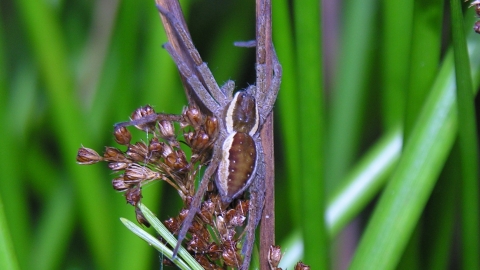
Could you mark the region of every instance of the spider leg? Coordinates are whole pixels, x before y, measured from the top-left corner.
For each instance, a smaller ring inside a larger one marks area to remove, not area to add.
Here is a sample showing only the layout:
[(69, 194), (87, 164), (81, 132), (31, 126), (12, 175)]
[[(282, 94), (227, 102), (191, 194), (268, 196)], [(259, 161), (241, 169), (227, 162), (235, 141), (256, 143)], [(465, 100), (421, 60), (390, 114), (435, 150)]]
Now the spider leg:
[(165, 43), (164, 47), (171, 55), (179, 70), (181, 74), (187, 81), (187, 82), (201, 99), (204, 105), (212, 112), (216, 112), (219, 108), (218, 104), (208, 92), (203, 85), (189, 67), (180, 58), (180, 57), (173, 48), (170, 43)]
[[(165, 16), (175, 30), (180, 40), (179, 40), (188, 51), (194, 64), (196, 69), (199, 73), (206, 87), (215, 100), (221, 105), (224, 106), (229, 103), (229, 98), (219, 87), (206, 63), (202, 61), (201, 57), (194, 45), (187, 30), (183, 26), (175, 17), (173, 14), (159, 5), (156, 5), (160, 13)], [(193, 91), (197, 91), (195, 87)], [(199, 97), (203, 99), (203, 95)]]
[(235, 87), (235, 85), (234, 81), (230, 80), (229, 80), (223, 85), (222, 85), (221, 89), (224, 94), (228, 97), (232, 97), (233, 96), (233, 92)]
[(221, 149), (215, 147), (211, 162), (205, 171), (199, 186), (191, 203), (189, 211), (183, 223), (180, 231), (178, 235), (178, 241), (173, 252), (173, 258), (175, 258), (182, 243), (190, 227), (197, 212), (199, 211), (202, 200), (208, 187), (209, 181), (216, 171), (221, 158)]
[(122, 127), (130, 126), (139, 125), (150, 123), (157, 121), (163, 121), (161, 120), (179, 122), (183, 119), (181, 115), (169, 114), (157, 113), (159, 114), (154, 114), (148, 115), (139, 119), (124, 122), (116, 123), (114, 126), (115, 128)]
[[(260, 110), (261, 118), (262, 120), (266, 119), (266, 118), (273, 108), (273, 106), (277, 98), (281, 82), (282, 72), (282, 68), (278, 60), (276, 53), (274, 49), (272, 49), (272, 53), (273, 57), (272, 61), (273, 69), (272, 83), (269, 89), (265, 92), (261, 92), (257, 93), (258, 99), (259, 104), (262, 104), (262, 110)], [(262, 89), (260, 87), (260, 92)], [(264, 70), (264, 67), (261, 69)], [(259, 89), (258, 87), (257, 85), (257, 89)], [(258, 73), (258, 67), (257, 70)]]

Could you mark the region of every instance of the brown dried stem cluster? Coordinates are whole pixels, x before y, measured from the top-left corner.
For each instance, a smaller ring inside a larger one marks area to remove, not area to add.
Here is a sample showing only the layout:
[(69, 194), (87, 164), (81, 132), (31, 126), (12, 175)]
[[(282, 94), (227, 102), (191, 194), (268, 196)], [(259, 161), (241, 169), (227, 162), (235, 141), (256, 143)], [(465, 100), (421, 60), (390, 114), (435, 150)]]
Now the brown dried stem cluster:
[[(195, 192), (195, 180), (200, 172), (202, 167), (207, 166), (211, 159), (212, 148), (218, 134), (218, 123), (216, 117), (203, 115), (196, 107), (187, 107), (181, 115), (156, 114), (151, 106), (146, 106), (138, 109), (132, 114), (131, 121), (116, 125), (114, 135), (116, 142), (127, 147), (124, 151), (114, 147), (106, 147), (103, 156), (91, 149), (83, 147), (79, 149), (77, 156), (77, 163), (85, 165), (94, 164), (100, 161), (106, 161), (110, 169), (119, 175), (112, 180), (112, 185), (115, 190), (124, 192), (127, 203), (135, 207), (136, 218), (139, 223), (149, 226), (138, 206), (142, 196), (142, 187), (154, 181), (164, 181), (175, 188), (184, 203), (184, 207), (178, 216), (164, 221), (165, 225), (173, 234), (177, 234), (186, 215)], [(242, 263), (238, 244), (243, 235), (236, 232), (242, 232), (248, 211), (249, 201), (242, 198), (236, 200), (227, 206), (223, 204), (212, 181), (199, 212), (189, 230), (190, 236), (187, 240), (186, 247), (194, 256), (197, 261), (206, 269), (224, 269), (228, 267), (239, 267)], [(133, 125), (152, 136), (148, 144), (142, 141), (133, 143), (131, 134), (125, 126)], [(191, 152), (188, 157), (185, 151), (181, 148), (174, 126), (175, 122), (179, 124), (183, 137), (183, 142), (190, 148)]]
[[(476, 0), (474, 1), (473, 1), (469, 7), (469, 8), (474, 7), (476, 13), (479, 18), (480, 16), (480, 0)], [(474, 30), (475, 32), (480, 34), (480, 20), (474, 24)]]

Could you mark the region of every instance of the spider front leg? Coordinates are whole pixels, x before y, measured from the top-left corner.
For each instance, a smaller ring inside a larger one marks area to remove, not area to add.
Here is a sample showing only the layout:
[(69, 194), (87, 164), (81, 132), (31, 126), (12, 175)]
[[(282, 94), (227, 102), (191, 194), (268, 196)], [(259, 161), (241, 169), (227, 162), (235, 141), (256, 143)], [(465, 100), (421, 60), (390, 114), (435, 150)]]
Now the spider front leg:
[[(282, 72), (282, 68), (277, 57), (275, 50), (273, 50), (272, 57), (273, 72), (272, 77), (270, 88), (266, 89), (261, 89), (257, 87), (257, 92), (256, 94), (259, 104), (262, 104), (262, 108), (259, 112), (263, 125), (263, 122), (272, 110), (278, 94), (281, 82)], [(265, 67), (263, 64), (260, 72), (264, 72), (261, 76), (265, 77)], [(257, 72), (259, 72), (259, 67), (257, 67)]]
[(173, 254), (173, 259), (175, 258), (182, 243), (194, 219), (197, 212), (199, 211), (202, 200), (207, 190), (209, 182), (211, 178), (215, 173), (222, 156), (221, 149), (217, 144), (214, 148), (211, 162), (206, 169), (199, 186), (197, 190), (190, 206), (189, 211), (186, 217), (183, 222), (182, 226), (178, 234), (177, 243), (174, 249)]

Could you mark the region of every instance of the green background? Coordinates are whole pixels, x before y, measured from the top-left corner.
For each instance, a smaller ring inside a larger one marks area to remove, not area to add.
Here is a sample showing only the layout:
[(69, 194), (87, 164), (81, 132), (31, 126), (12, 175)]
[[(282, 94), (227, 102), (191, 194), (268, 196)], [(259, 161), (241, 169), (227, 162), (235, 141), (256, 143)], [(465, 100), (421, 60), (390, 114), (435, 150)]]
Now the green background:
[[(284, 269), (301, 259), (315, 269), (343, 269), (351, 263), (350, 269), (416, 269), (479, 268), (478, 149), (473, 89), (478, 89), (480, 70), (480, 35), (473, 34), (474, 10), (462, 1), (353, 1), (325, 1), (321, 10), (319, 1), (280, 1), (273, 2), (273, 39), (284, 73), (275, 113), (276, 176), (276, 238), (284, 253)], [(105, 145), (116, 146), (112, 134), (114, 123), (127, 120), (132, 110), (149, 103), (159, 112), (180, 113), (186, 102), (176, 68), (168, 54), (161, 46), (166, 38), (153, 0), (47, 1), (9, 0), (0, 2), (0, 139), (0, 269), (159, 269), (160, 255), (126, 229), (118, 218), (135, 219), (133, 208), (126, 205), (123, 195), (111, 189), (112, 175), (105, 165), (80, 166), (75, 163), (76, 151), (82, 145), (101, 151)], [(234, 47), (232, 42), (254, 39), (255, 5), (253, 1), (215, 0), (197, 0), (181, 2), (194, 42), (220, 84), (232, 78), (241, 89), (255, 82), (254, 50)], [(173, 190), (162, 182), (145, 188), (143, 202), (163, 219), (173, 216), (181, 206)], [(144, 134), (135, 132), (136, 140), (147, 140)]]

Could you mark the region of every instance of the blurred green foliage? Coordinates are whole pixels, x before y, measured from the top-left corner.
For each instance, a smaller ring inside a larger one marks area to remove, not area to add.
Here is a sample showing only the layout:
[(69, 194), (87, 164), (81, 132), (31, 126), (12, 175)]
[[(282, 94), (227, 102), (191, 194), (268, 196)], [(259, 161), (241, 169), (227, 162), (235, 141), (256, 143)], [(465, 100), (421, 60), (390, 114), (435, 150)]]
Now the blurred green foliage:
[[(455, 143), (457, 132), (477, 139), (472, 129), (464, 128), (463, 122), (477, 123), (473, 111), (457, 113), (457, 109), (474, 102), (473, 95), (456, 104), (454, 59), (452, 51), (450, 11), (443, 1), (325, 1), (322, 9), (319, 1), (273, 1), (273, 38), (284, 72), (281, 90), (276, 108), (276, 238), (287, 257), (303, 254), (297, 245), (305, 238), (304, 261), (317, 270), (328, 264), (338, 269), (353, 256), (352, 269), (446, 269), (453, 265), (465, 269), (478, 269), (478, 165), (462, 168), (462, 160), (478, 159), (478, 148), (468, 153), (460, 149), (475, 148), (471, 140)], [(112, 134), (114, 123), (127, 120), (133, 110), (146, 104), (152, 104), (158, 112), (180, 113), (186, 102), (176, 67), (166, 51), (160, 46), (167, 40), (153, 1), (34, 1), (18, 0), (0, 2), (0, 108), (1, 112), (0, 199), (0, 269), (43, 269), (158, 269), (161, 256), (125, 228), (118, 218), (135, 219), (133, 208), (126, 205), (123, 195), (111, 189), (112, 174), (102, 165), (80, 166), (75, 163), (76, 150), (82, 145), (101, 151), (105, 145), (116, 146)], [(255, 81), (254, 50), (234, 47), (233, 41), (254, 39), (255, 1), (211, 0), (184, 1), (182, 3), (194, 42), (220, 84), (232, 78), (241, 89)], [(454, 29), (466, 29), (469, 61), (464, 58), (456, 59), (455, 66), (471, 67), (473, 87), (478, 88), (480, 76), (480, 36), (473, 33), (473, 9), (467, 10), (453, 19)], [(159, 183), (145, 187), (143, 203), (164, 220), (178, 212), (180, 201), (169, 186)], [(344, 246), (339, 233), (357, 216), (355, 240), (360, 239), (358, 249), (352, 256)], [(454, 49), (467, 55), (464, 46), (456, 44)], [(136, 140), (146, 140), (145, 135), (136, 132)], [(453, 211), (462, 208), (460, 220)], [(291, 269), (293, 262), (286, 258), (285, 264)], [(328, 214), (323, 225), (323, 207)], [(477, 177), (463, 177), (467, 172)]]

